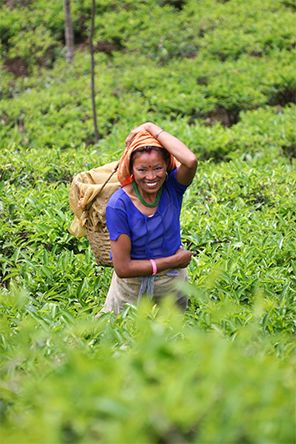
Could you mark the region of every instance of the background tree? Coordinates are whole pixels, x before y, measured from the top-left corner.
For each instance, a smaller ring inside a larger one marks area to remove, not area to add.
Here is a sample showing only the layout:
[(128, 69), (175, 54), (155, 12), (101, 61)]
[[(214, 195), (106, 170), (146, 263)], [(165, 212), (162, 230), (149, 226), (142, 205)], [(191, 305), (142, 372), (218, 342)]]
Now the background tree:
[(66, 59), (67, 63), (72, 63), (74, 60), (75, 51), (74, 44), (74, 35), (72, 22), (71, 18), (70, 1), (71, 0), (64, 0), (64, 11), (65, 31), (66, 53)]
[(89, 45), (91, 57), (91, 91), (92, 101), (93, 119), (94, 125), (95, 139), (95, 143), (97, 143), (99, 139), (99, 135), (97, 125), (96, 109), (95, 102), (95, 78), (94, 73), (95, 63), (94, 59), (93, 36), (94, 29), (95, 7), (95, 0), (92, 0), (91, 24), (90, 32)]

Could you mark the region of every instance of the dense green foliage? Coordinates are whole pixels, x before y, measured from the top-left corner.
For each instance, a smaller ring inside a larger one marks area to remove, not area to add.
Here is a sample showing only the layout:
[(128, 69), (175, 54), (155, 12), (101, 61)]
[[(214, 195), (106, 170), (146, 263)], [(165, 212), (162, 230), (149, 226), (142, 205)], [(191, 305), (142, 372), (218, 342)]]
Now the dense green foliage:
[[(1, 77), (0, 92), (0, 257), (1, 437), (3, 444), (38, 443), (191, 443), (210, 444), (255, 443), (292, 444), (295, 440), (296, 227), (295, 42), (295, 6), (289, 0), (243, 1), (190, 0), (98, 1), (95, 27), (97, 106), (100, 141), (94, 144), (90, 94), (90, 59), (87, 48), (92, 0), (71, 0), (76, 47), (75, 63), (68, 67), (65, 62), (63, 0), (9, 0), (0, 2)], [(168, 298), (160, 308), (144, 302), (139, 308), (130, 306), (119, 316), (108, 314), (95, 321), (94, 316), (104, 303), (112, 271), (97, 266), (87, 240), (74, 238), (68, 230), (72, 217), (68, 203), (70, 181), (75, 174), (120, 158), (129, 129), (149, 119), (183, 140), (197, 155), (200, 161), (197, 175), (185, 195), (181, 216), (182, 242), (194, 255), (189, 268), (190, 284), (183, 286), (190, 299), (185, 315), (178, 314)]]
[[(267, 105), (282, 106), (295, 101), (296, 82), (295, 77), (295, 37), (294, 25), (295, 13), (291, 7), (280, 0), (253, 1), (235, 0), (226, 2), (189, 0), (177, 3), (182, 10), (176, 9), (173, 2), (150, 1), (136, 2), (132, 1), (120, 2), (108, 0), (97, 4), (96, 30), (94, 44), (98, 51), (96, 56), (98, 93), (97, 106), (99, 130), (102, 138), (110, 133), (114, 125), (126, 123), (124, 130), (144, 119), (154, 120), (175, 119), (185, 115), (187, 122), (221, 120), (228, 125), (238, 122), (241, 110), (254, 109)], [(14, 131), (18, 133), (17, 141), (29, 147), (39, 146), (79, 147), (83, 142), (90, 143), (93, 134), (89, 88), (90, 80), (90, 59), (84, 48), (89, 30), (90, 0), (72, 0), (72, 13), (77, 42), (81, 42), (73, 68), (69, 69), (62, 57), (64, 32), (62, 1), (31, 0), (28, 6), (9, 9), (8, 5), (0, 8), (0, 35), (2, 39), (2, 60), (9, 71), (36, 75), (14, 78), (6, 72), (2, 72), (0, 114), (3, 126), (0, 132), (0, 141), (4, 137), (15, 137)], [(55, 69), (39, 71), (44, 64)]]

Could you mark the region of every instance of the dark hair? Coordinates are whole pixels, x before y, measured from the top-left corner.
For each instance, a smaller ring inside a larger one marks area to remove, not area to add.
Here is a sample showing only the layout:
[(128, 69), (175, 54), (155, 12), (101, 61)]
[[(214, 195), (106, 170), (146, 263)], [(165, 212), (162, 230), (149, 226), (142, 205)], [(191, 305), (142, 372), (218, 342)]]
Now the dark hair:
[(129, 168), (131, 173), (133, 169), (133, 164), (135, 155), (138, 153), (148, 153), (150, 154), (152, 150), (159, 152), (162, 155), (163, 159), (167, 165), (169, 164), (170, 156), (169, 152), (166, 149), (152, 146), (144, 146), (132, 152), (130, 162)]

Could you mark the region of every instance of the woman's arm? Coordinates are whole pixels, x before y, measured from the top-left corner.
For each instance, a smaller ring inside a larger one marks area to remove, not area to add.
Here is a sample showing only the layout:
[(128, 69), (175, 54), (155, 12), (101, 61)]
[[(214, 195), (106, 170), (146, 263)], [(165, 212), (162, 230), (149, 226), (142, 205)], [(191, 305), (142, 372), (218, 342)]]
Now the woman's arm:
[[(124, 278), (144, 276), (148, 276), (152, 275), (152, 265), (150, 260), (131, 260), (130, 256), (131, 246), (131, 241), (128, 235), (124, 234), (121, 234), (116, 241), (110, 241), (115, 272), (120, 278)], [(179, 249), (174, 255), (167, 257), (155, 259), (158, 272), (172, 268), (186, 268), (190, 262), (192, 253), (187, 250)]]
[(147, 131), (154, 137), (158, 135), (157, 139), (167, 151), (175, 157), (181, 164), (176, 173), (176, 178), (178, 182), (184, 185), (189, 185), (194, 177), (197, 167), (198, 162), (196, 157), (194, 153), (182, 142), (177, 138), (168, 133), (169, 132), (164, 131), (158, 126), (151, 122), (146, 122), (138, 127), (131, 131), (125, 142), (127, 147), (129, 146), (131, 142), (135, 135), (141, 131)]

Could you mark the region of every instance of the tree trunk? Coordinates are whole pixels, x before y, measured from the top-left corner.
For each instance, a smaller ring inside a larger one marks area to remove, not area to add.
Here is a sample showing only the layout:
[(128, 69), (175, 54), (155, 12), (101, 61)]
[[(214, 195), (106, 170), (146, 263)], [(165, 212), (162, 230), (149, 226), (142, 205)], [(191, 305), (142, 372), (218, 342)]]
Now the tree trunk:
[(75, 52), (74, 47), (74, 35), (71, 17), (70, 6), (70, 0), (64, 0), (64, 12), (65, 30), (66, 52), (66, 59), (67, 63), (72, 63), (74, 60), (74, 56)]
[(91, 93), (92, 99), (93, 119), (94, 125), (95, 139), (95, 143), (97, 143), (99, 139), (99, 135), (97, 125), (96, 109), (95, 102), (95, 85), (94, 66), (95, 68), (94, 55), (93, 43), (92, 41), (94, 29), (95, 9), (95, 0), (92, 0), (92, 9), (91, 22), (90, 37), (89, 42), (91, 58)]

